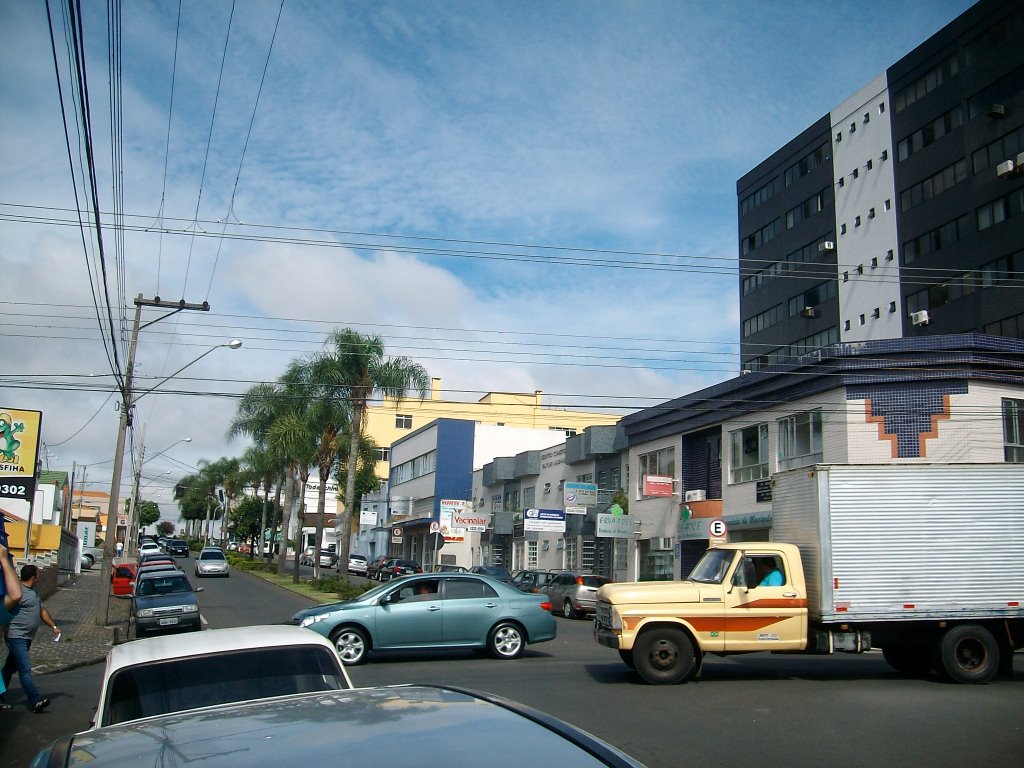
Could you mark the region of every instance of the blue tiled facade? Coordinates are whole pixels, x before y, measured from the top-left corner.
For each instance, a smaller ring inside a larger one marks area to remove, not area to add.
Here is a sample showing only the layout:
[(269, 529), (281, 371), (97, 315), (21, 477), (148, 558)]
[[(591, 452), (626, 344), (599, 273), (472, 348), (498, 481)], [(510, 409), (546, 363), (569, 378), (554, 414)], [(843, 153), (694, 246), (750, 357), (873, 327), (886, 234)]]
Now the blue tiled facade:
[(869, 400), (871, 418), (882, 420), (885, 435), (896, 436), (896, 458), (923, 458), (926, 454), (925, 441), (922, 437), (934, 432), (936, 419), (949, 417), (947, 396), (965, 394), (968, 390), (967, 382), (962, 380), (928, 380), (916, 382), (904, 381), (898, 384), (879, 383), (847, 386), (846, 394), (848, 400)]

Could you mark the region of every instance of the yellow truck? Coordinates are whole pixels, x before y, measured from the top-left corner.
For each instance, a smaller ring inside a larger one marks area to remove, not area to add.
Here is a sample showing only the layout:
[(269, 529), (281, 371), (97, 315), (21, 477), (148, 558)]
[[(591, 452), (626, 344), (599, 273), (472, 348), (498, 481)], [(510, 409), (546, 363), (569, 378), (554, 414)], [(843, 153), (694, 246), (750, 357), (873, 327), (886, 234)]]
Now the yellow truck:
[(891, 666), (904, 674), (921, 675), (934, 671), (957, 683), (985, 683), (999, 673), (1012, 673), (1013, 651), (1024, 645), (1024, 465), (821, 465), (780, 473), (773, 479), (773, 537), (783, 541), (729, 543), (709, 549), (684, 581), (613, 583), (598, 590), (594, 634), (597, 643), (618, 650), (622, 660), (650, 684), (676, 684), (698, 674), (705, 654), (728, 655), (763, 651), (823, 654), (880, 649)]

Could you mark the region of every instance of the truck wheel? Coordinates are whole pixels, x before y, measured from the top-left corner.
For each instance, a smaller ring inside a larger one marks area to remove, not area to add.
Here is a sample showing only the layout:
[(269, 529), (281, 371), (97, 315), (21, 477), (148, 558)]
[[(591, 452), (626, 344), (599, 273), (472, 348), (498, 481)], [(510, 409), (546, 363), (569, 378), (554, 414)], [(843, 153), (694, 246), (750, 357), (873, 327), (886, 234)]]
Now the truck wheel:
[(635, 664), (632, 651), (619, 650), (618, 652), (622, 661), (625, 665), (631, 669), (635, 670)]
[(918, 677), (928, 675), (934, 667), (933, 661), (926, 645), (914, 644), (906, 645), (891, 645), (883, 647), (882, 651), (885, 659), (893, 669), (903, 674)]
[(633, 657), (636, 671), (647, 682), (653, 684), (676, 684), (685, 680), (693, 671), (695, 658), (693, 644), (687, 635), (678, 629), (662, 628), (645, 631), (635, 643)]
[(989, 682), (998, 672), (1000, 655), (997, 642), (991, 633), (982, 626), (966, 624), (953, 627), (943, 634), (937, 644), (937, 655), (940, 671), (952, 681), (967, 684), (980, 684)]

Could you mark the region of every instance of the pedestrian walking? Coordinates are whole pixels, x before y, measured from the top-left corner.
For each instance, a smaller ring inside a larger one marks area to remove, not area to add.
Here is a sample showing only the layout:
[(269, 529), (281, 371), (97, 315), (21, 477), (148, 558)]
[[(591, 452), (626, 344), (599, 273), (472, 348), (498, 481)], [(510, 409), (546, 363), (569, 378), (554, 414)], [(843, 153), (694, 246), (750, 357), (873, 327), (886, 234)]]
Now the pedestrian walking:
[(21, 567), (20, 573), (21, 599), (15, 610), (11, 611), (12, 616), (5, 640), (8, 650), (8, 655), (2, 669), (2, 681), (5, 688), (9, 687), (14, 673), (18, 672), (21, 685), (28, 699), (28, 704), (34, 713), (41, 713), (51, 704), (49, 700), (41, 696), (32, 679), (30, 653), (31, 644), (41, 623), (51, 627), (55, 640), (60, 638), (60, 631), (34, 589), (38, 576), (38, 568), (30, 563)]
[[(0, 542), (0, 570), (2, 570), (2, 579), (0, 579), (0, 593), (3, 597), (0, 601), (0, 639), (5, 639), (7, 627), (12, 617), (10, 611), (14, 610), (21, 600), (22, 593), (21, 584), (13, 565), (6, 546)], [(12, 707), (5, 702), (6, 683), (0, 676), (0, 710), (8, 710)]]

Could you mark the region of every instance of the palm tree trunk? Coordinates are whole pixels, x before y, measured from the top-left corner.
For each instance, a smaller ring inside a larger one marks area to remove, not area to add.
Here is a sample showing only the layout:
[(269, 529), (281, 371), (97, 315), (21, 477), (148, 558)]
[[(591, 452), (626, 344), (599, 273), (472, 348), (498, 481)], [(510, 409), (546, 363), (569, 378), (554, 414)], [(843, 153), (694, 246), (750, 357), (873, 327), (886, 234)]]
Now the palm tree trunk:
[(353, 516), (352, 509), (354, 502), (358, 457), (358, 448), (361, 435), (361, 426), (366, 405), (365, 401), (353, 402), (353, 410), (344, 503), (344, 508), (340, 515), (340, 523), (336, 526), (342, 533), (337, 545), (337, 551), (339, 566), (343, 573), (347, 573), (347, 566), (350, 549), (351, 529)]
[[(294, 496), (293, 489), (294, 477), (296, 466), (293, 462), (289, 462), (284, 481), (284, 492), (285, 500), (282, 515), (282, 536), (285, 546), (282, 546), (278, 554), (278, 573), (282, 575), (285, 571), (284, 565), (286, 561), (287, 553), (287, 537), (293, 513), (293, 506)], [(295, 574), (297, 583), (297, 569)]]

